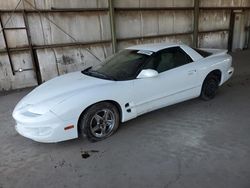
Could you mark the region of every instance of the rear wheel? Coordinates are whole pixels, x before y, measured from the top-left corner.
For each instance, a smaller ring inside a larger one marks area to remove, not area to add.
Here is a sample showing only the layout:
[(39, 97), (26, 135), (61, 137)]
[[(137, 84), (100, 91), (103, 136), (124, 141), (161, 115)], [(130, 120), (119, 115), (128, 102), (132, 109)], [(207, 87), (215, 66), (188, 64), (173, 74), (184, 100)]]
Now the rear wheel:
[(113, 104), (106, 102), (102, 102), (92, 106), (81, 116), (80, 121), (79, 127), (80, 129), (80, 133), (84, 136), (86, 136), (88, 140), (94, 142), (102, 140), (110, 136), (116, 131), (119, 126), (119, 113), (117, 109)]
[(210, 100), (214, 98), (218, 90), (219, 86), (219, 81), (217, 76), (213, 75), (208, 75), (203, 84), (201, 93), (200, 97), (204, 100)]

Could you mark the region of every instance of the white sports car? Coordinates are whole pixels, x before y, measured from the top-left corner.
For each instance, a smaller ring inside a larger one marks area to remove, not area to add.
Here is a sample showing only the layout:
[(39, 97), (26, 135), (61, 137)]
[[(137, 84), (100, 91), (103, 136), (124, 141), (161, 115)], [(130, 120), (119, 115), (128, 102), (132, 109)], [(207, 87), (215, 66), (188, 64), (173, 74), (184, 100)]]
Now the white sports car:
[(204, 49), (194, 49), (182, 44), (149, 44), (133, 46), (117, 53), (100, 65), (95, 67), (90, 67), (82, 71), (67, 74), (53, 79), (44, 83), (36, 88), (21, 100), (14, 109), (13, 116), (16, 121), (16, 131), (25, 137), (41, 142), (58, 142), (76, 138), (79, 136), (85, 136), (91, 141), (100, 141), (112, 135), (117, 129), (120, 122), (125, 122), (142, 114), (183, 101), (201, 96), (200, 97), (205, 100), (213, 99), (219, 87), (231, 77), (234, 71), (232, 64), (232, 57), (228, 55), (226, 50)]

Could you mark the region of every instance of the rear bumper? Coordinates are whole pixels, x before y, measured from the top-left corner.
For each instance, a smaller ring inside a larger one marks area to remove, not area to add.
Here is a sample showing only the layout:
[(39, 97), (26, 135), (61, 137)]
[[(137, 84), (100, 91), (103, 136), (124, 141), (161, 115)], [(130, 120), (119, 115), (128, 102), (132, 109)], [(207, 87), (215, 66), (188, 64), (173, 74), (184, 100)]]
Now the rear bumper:
[(230, 77), (232, 76), (234, 72), (234, 68), (232, 67), (231, 66), (227, 72)]
[(220, 83), (222, 84), (231, 78), (234, 72), (234, 69), (235, 68), (231, 67), (224, 73), (222, 82)]

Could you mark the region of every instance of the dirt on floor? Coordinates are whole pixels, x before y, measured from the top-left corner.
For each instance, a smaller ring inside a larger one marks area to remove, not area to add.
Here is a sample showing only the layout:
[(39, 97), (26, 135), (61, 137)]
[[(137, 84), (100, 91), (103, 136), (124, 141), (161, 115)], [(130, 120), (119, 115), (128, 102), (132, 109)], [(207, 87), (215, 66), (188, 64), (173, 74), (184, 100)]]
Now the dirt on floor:
[(92, 187), (109, 188), (126, 187), (197, 188), (245, 188), (250, 187), (250, 60), (250, 51), (232, 53), (234, 66), (236, 71), (232, 79), (223, 85), (215, 99), (207, 102), (197, 99), (192, 100), (158, 110), (142, 116), (123, 124), (115, 135), (101, 142), (91, 143), (84, 139), (79, 139), (53, 144), (41, 144), (18, 135), (14, 128), (15, 123), (11, 116), (14, 107), (19, 100), (28, 93), (31, 89), (0, 94), (0, 188), (11, 187), (27, 188), (32, 187)]

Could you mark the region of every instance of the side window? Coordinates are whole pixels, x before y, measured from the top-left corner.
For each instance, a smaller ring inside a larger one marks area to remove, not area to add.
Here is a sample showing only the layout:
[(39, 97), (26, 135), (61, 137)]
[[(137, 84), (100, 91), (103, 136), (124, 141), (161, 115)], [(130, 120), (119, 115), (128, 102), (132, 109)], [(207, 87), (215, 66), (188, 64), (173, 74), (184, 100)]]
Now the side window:
[(147, 64), (142, 68), (146, 69), (150, 69), (157, 70), (158, 65), (160, 60), (160, 55), (158, 54), (156, 55), (149, 60), (149, 62), (147, 62)]
[(192, 60), (189, 55), (184, 52), (180, 47), (176, 47), (175, 49), (172, 49), (172, 53), (174, 54), (174, 66), (173, 68), (181, 66), (189, 63), (193, 61)]
[(192, 60), (180, 47), (172, 47), (174, 48), (169, 48), (165, 50), (160, 51), (156, 56), (149, 61), (145, 68), (148, 68), (153, 69), (159, 72), (159, 73), (175, 68), (189, 63), (193, 61)]

